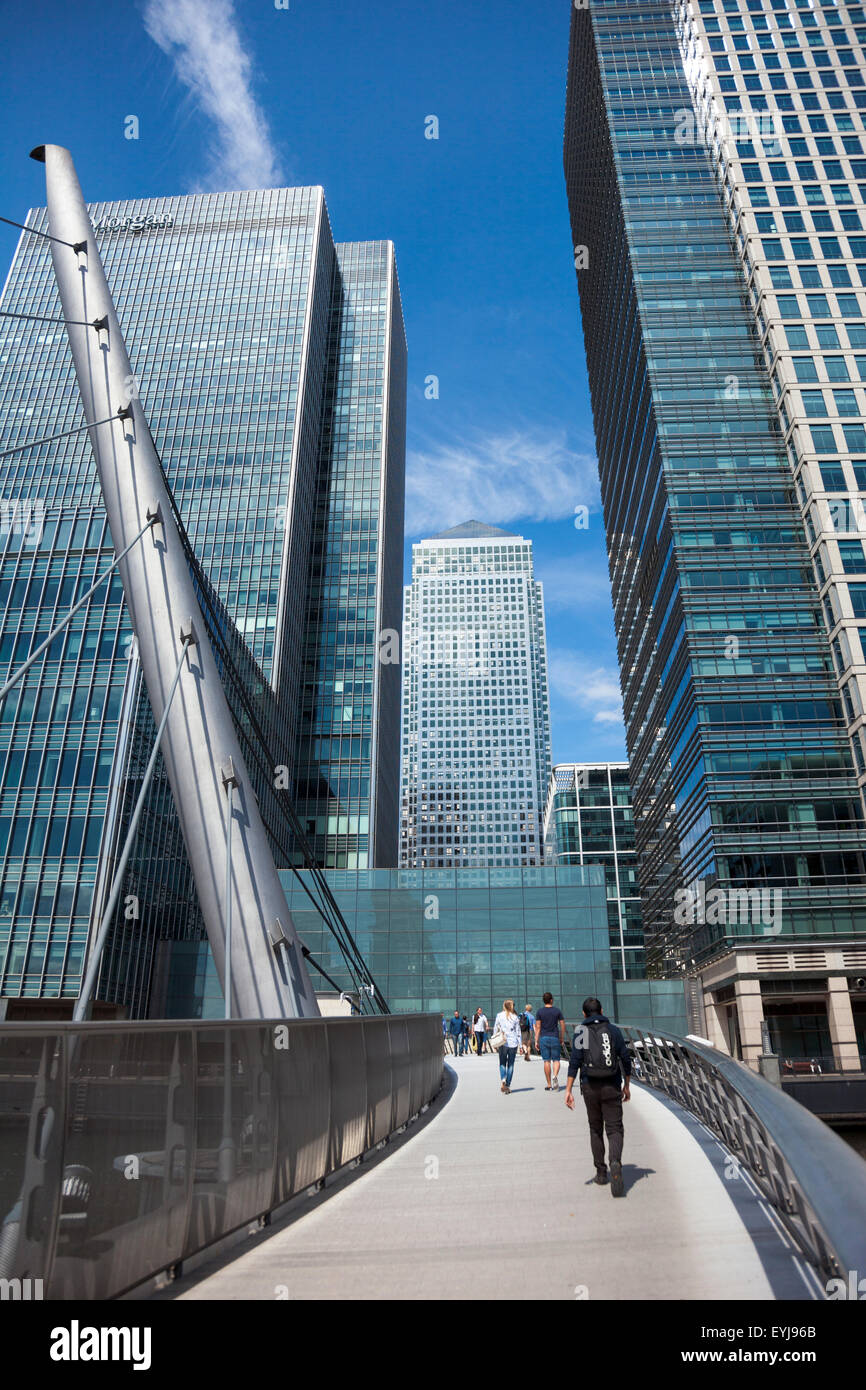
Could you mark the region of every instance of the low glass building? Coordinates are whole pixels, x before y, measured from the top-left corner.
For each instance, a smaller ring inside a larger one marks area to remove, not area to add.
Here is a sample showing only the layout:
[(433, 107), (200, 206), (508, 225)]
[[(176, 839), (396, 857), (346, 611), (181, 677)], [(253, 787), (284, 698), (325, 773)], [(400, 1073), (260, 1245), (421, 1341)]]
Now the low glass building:
[[(481, 1004), (491, 1022), (507, 996), (521, 1009), (528, 1001), (536, 1007), (548, 989), (572, 1026), (580, 1017), (583, 998), (597, 994), (607, 1014), (621, 1023), (684, 1034), (687, 1030), (683, 980), (615, 980), (608, 940), (608, 907), (603, 866), (476, 868), (441, 870), (325, 870), (323, 877), (392, 1012), (472, 1013)], [(219, 1018), (223, 1015), (222, 994), (207, 942), (169, 943), (172, 956), (158, 976), (154, 994), (161, 1016)], [(320, 891), (310, 871), (280, 871), (295, 926), (312, 956), (331, 978), (332, 984), (311, 970), (317, 990), (326, 1000), (337, 988), (353, 993), (355, 985), (319, 912)]]
[[(506, 996), (521, 1007), (528, 1001), (537, 1004), (548, 989), (569, 1018), (574, 1017), (588, 993), (610, 1000), (612, 983), (604, 877), (601, 868), (509, 868), (421, 870), (328, 871), (327, 881), (374, 979), (394, 1012), (425, 1010), (450, 1013), (457, 1007), (470, 1016), (480, 1004), (491, 1019)], [(351, 989), (337, 946), (308, 895), (310, 873), (282, 873), (295, 927), (314, 957), (337, 982)]]
[[(584, 997), (598, 995), (607, 1014), (621, 1023), (684, 1034), (687, 1030), (685, 993), (682, 980), (615, 979), (609, 942), (608, 901), (602, 865), (549, 867), (472, 868), (436, 870), (327, 871), (325, 877), (364, 959), (393, 1012), (437, 1011), (449, 1016), (456, 1007), (469, 1017), (480, 1004), (491, 1022), (506, 997), (513, 998), (518, 1009), (528, 1002), (537, 1007), (548, 989), (572, 1026), (581, 1016)], [(309, 872), (281, 873), (296, 929), (314, 957), (343, 989), (352, 989), (336, 945), (308, 894), (317, 895)]]

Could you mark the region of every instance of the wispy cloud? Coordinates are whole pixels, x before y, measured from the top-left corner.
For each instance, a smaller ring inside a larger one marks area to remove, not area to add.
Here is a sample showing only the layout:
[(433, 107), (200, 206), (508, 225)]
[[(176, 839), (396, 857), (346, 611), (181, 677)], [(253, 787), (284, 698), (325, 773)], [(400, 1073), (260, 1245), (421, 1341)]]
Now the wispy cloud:
[(252, 59), (242, 43), (232, 0), (145, 0), (143, 15), (146, 31), (158, 46), (171, 57), (178, 79), (187, 86), (204, 115), (212, 122), (213, 134), (208, 154), (210, 166), (205, 178), (199, 181), (200, 190), (266, 188), (281, 185), (283, 178), (267, 121), (251, 90)]
[(549, 661), (549, 678), (551, 687), (554, 692), (592, 718), (592, 723), (613, 725), (622, 724), (621, 690), (617, 671), (602, 667), (594, 667), (574, 653), (552, 654)]
[(568, 448), (564, 434), (513, 430), (507, 433), (483, 435), (438, 444), (409, 453), (407, 472), (406, 529), (410, 536), (429, 535), (473, 518), (493, 525), (506, 525), (517, 520), (550, 521), (573, 515), (578, 505), (598, 508), (599, 488), (595, 458)]

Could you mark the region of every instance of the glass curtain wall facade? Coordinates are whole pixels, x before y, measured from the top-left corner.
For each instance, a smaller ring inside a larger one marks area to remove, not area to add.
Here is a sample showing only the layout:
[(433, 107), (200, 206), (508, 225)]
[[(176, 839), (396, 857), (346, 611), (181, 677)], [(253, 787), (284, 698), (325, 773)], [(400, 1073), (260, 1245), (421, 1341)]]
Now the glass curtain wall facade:
[[(681, 137), (697, 120), (691, 85), (701, 64), (680, 41), (685, 10), (663, 0), (594, 0), (590, 10), (573, 10), (564, 156), (597, 443), (621, 672), (649, 970), (667, 974), (749, 942), (862, 939), (866, 926), (863, 806), (795, 485), (762, 351), (759, 318), (750, 303), (712, 160), (701, 140)], [(802, 112), (802, 93), (780, 42), (786, 92)], [(718, 3), (716, 14), (772, 13), (770, 6)], [(765, 916), (760, 889), (781, 896)], [(846, 93), (846, 113), (860, 126), (859, 107)], [(699, 894), (720, 889), (711, 912)], [(684, 886), (695, 890), (687, 905), (677, 894)]]
[(615, 979), (643, 979), (645, 974), (644, 944), (628, 763), (566, 763), (553, 766), (544, 815), (544, 863), (558, 865), (602, 865), (605, 874), (612, 967)]
[[(451, 1013), (457, 1006), (470, 1017), (480, 1003), (491, 1021), (507, 996), (521, 1009), (526, 1002), (540, 1004), (543, 991), (550, 990), (569, 1019), (580, 1018), (583, 999), (592, 992), (609, 1001), (613, 996), (604, 877), (601, 868), (557, 867), (327, 872), (327, 880), (363, 955), (394, 1012), (432, 1010)], [(313, 955), (342, 988), (352, 989), (341, 960), (302, 886), (306, 870), (296, 876), (281, 874), (297, 930)]]
[(546, 648), (542, 585), (534, 579), (531, 541), (473, 520), (412, 546), (412, 584), (405, 590), (401, 865), (408, 868), (538, 866), (543, 860), (543, 810), (551, 762)]
[(399, 784), (400, 664), (377, 660), (378, 635), (401, 632), (405, 457), (406, 345), (399, 291), (391, 242), (338, 245), (325, 385), (326, 418), (322, 434), (310, 574), (298, 775), (298, 814), (318, 862), (326, 867), (351, 868), (397, 865)]
[[(387, 283), (391, 338), (403, 339), (391, 244), (345, 248), (348, 288), (343, 281), (321, 187), (164, 198), (95, 205), (90, 211), (136, 374), (129, 388), (141, 396), (188, 537), (241, 653), (244, 678), (263, 692), (273, 781), (292, 797), (306, 737), (299, 710), (310, 637), (308, 595), (315, 546), (349, 547), (365, 508), (359, 498), (321, 514), (321, 481), (336, 420), (354, 404), (360, 387), (328, 396), (326, 380), (350, 342), (334, 339), (334, 304), (352, 300), (352, 269), (367, 253)], [(152, 722), (117, 579), (91, 599), (0, 709), (0, 1000), (76, 997), (89, 933), (111, 886), (113, 861), (150, 745)], [(86, 433), (48, 444), (29, 447), (3, 460), (0, 572), (0, 680), (14, 670), (113, 557)], [(157, 772), (132, 858), (98, 994), (139, 1017), (147, 1013), (156, 943), (202, 936), (194, 891), (164, 772)], [(6, 449), (81, 424), (81, 409), (63, 325), (6, 317), (0, 321), (0, 437)], [(379, 352), (379, 333), (364, 375), (379, 373), (378, 389), (365, 384), (367, 412), (351, 467), (369, 454), (401, 473), (405, 375), (388, 390), (387, 373), (400, 354)], [(3, 310), (57, 318), (59, 305), (46, 241), (23, 233), (2, 296)], [(402, 545), (401, 483), (394, 479), (365, 519), (374, 547), (377, 610), (391, 622), (400, 602), (400, 581), (377, 563)], [(351, 754), (375, 804), (374, 755), (387, 767), (386, 784), (394, 787), (400, 738), (396, 726)], [(369, 624), (355, 646), (373, 653), (376, 644)], [(36, 210), (28, 225), (45, 230), (45, 210)], [(397, 811), (391, 791), (392, 841), (397, 842)], [(318, 669), (331, 657), (325, 642)]]
[(749, 293), (797, 493), (861, 791), (866, 783), (866, 658), (866, 521), (862, 495), (866, 490), (866, 231), (863, 207), (866, 197), (866, 152), (862, 122), (866, 108), (866, 15), (861, 4), (824, 4), (715, 6), (703, 0), (696, 6), (680, 6), (678, 26), (701, 136), (711, 153)]

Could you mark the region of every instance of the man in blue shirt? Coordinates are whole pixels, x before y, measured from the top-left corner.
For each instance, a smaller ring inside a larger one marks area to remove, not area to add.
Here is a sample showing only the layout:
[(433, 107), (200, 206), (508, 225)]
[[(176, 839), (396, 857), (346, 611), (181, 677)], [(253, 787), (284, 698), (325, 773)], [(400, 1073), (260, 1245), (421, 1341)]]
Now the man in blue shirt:
[[(595, 1182), (602, 1186), (610, 1180), (612, 1196), (624, 1196), (622, 1157), (624, 1134), (622, 1104), (630, 1100), (631, 1058), (622, 1032), (603, 1015), (600, 1000), (590, 997), (583, 1002), (583, 1026), (575, 1030), (566, 1086), (566, 1106), (574, 1110), (573, 1083), (580, 1072), (580, 1086), (588, 1116), (592, 1154), (596, 1169)], [(610, 1179), (605, 1161), (604, 1131), (607, 1135), (610, 1164)]]
[[(543, 1061), (546, 1084), (545, 1091), (559, 1090), (559, 1074), (562, 1049), (565, 1041), (565, 1025), (564, 1014), (553, 1004), (553, 995), (548, 991), (543, 994), (543, 1006), (539, 1009), (535, 1022), (535, 1043)], [(551, 1077), (551, 1066), (554, 1072)]]
[(531, 1009), (531, 1005), (527, 1004), (523, 1012), (521, 1019), (521, 1039), (523, 1054), (527, 1061), (531, 1060), (532, 1042), (532, 1036), (535, 1026), (535, 1016)]
[(449, 1021), (448, 1030), (453, 1046), (454, 1055), (463, 1055), (463, 1019), (459, 1010), (455, 1010), (453, 1017)]

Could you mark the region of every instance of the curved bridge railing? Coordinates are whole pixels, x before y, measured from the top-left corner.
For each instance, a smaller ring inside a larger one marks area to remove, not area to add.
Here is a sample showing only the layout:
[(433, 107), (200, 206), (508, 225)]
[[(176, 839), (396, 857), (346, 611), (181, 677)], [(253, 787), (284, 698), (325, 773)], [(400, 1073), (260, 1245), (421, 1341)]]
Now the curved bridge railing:
[(620, 1024), (639, 1068), (636, 1079), (666, 1094), (702, 1121), (740, 1162), (779, 1217), (801, 1254), (827, 1277), (848, 1279), (853, 1271), (866, 1275), (866, 1164), (848, 1144), (809, 1111), (740, 1062), (699, 1041)]
[(122, 1293), (250, 1223), (267, 1220), (272, 1211), (386, 1140), (425, 1108), (441, 1088), (443, 1073), (441, 1018), (428, 1015), (223, 1022), (164, 1022), (0, 1025), (0, 1282), (3, 1298), (107, 1299)]

